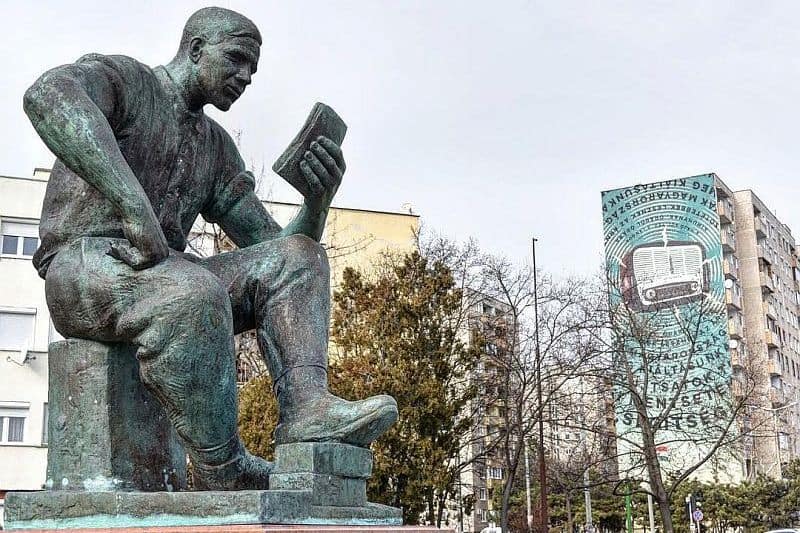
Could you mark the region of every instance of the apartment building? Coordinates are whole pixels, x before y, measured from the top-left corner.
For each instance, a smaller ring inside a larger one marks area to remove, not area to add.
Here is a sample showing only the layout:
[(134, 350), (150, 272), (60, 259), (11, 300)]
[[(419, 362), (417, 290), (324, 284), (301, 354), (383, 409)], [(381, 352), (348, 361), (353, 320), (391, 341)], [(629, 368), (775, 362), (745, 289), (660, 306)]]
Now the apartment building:
[(718, 211), (724, 255), (724, 266), (732, 365), (735, 374), (752, 376), (756, 387), (748, 402), (750, 406), (740, 421), (746, 436), (742, 452), (744, 474), (748, 477), (763, 474), (778, 478), (782, 476), (782, 465), (800, 454), (800, 388), (800, 299), (796, 244), (790, 228), (779, 220), (752, 190), (733, 191), (717, 176)]
[[(61, 338), (51, 323), (44, 295), (44, 284), (30, 263), (38, 244), (38, 222), (49, 174), (48, 169), (36, 169), (31, 177), (0, 177), (0, 527), (2, 523), (2, 501), (6, 490), (39, 490), (45, 480), (47, 446), (48, 390), (48, 344)], [(333, 288), (345, 267), (368, 268), (379, 255), (387, 251), (410, 251), (416, 247), (416, 234), (419, 228), (419, 217), (413, 213), (386, 212), (346, 208), (331, 208), (322, 240), (329, 252)], [(281, 225), (287, 223), (300, 207), (295, 204), (265, 201), (266, 208)], [(197, 253), (211, 253), (210, 229), (198, 222), (192, 244)]]
[[(498, 387), (505, 386), (500, 361), (509, 348), (508, 331), (504, 317), (508, 312), (503, 303), (478, 292), (467, 291), (465, 297), (468, 319), (462, 337), (465, 342), (474, 343), (479, 337), (485, 354), (475, 368), (470, 379), (478, 386), (479, 395), (467, 411), (473, 416), (473, 426), (462, 440), (460, 461), (468, 463), (461, 473), (458, 490), (462, 498), (448, 501), (442, 527), (450, 527), (459, 532), (479, 532), (493, 523), (499, 523), (499, 510), (495, 509), (493, 501), (496, 492), (502, 491), (502, 484), (506, 474), (502, 450), (493, 446), (505, 432), (504, 411), (499, 401), (493, 401), (499, 394)], [(463, 504), (464, 499), (471, 499), (472, 504), (470, 513)]]

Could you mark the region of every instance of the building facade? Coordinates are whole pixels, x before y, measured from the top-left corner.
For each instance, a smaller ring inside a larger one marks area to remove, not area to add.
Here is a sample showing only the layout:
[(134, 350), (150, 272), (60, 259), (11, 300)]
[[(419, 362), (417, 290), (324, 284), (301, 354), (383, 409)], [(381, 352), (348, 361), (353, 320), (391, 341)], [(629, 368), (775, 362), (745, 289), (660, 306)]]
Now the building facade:
[(750, 478), (758, 474), (781, 478), (783, 465), (800, 454), (800, 388), (800, 293), (797, 288), (800, 275), (797, 263), (798, 250), (790, 228), (780, 220), (752, 190), (731, 191), (723, 181), (717, 178), (718, 211), (723, 245), (728, 291), (727, 299), (732, 362), (735, 375), (747, 375), (755, 383), (748, 409), (742, 419), (742, 428), (746, 434), (743, 450), (743, 474)]
[[(462, 440), (460, 460), (468, 464), (460, 474), (458, 490), (462, 499), (448, 502), (448, 517), (442, 527), (452, 527), (461, 532), (479, 532), (493, 524), (499, 523), (499, 510), (494, 507), (495, 492), (501, 492), (503, 480), (506, 475), (502, 450), (499, 443), (505, 429), (504, 415), (497, 388), (504, 385), (504, 378), (500, 364), (509, 345), (506, 318), (509, 309), (503, 303), (487, 296), (473, 291), (466, 291), (464, 299), (467, 310), (467, 327), (463, 335), (464, 341), (470, 343), (481, 342), (483, 354), (471, 377), (472, 382), (478, 386), (478, 396), (469, 408), (474, 422), (469, 432)], [(465, 512), (464, 499), (471, 499), (471, 512)]]
[[(0, 177), (0, 525), (2, 525), (2, 501), (6, 490), (40, 490), (45, 480), (47, 445), (48, 387), (48, 344), (61, 338), (51, 323), (44, 295), (44, 283), (30, 263), (38, 244), (38, 224), (49, 173), (48, 169), (36, 169), (31, 177)], [(328, 216), (323, 242), (329, 253), (333, 289), (347, 266), (366, 270), (382, 253), (411, 251), (416, 248), (416, 237), (419, 227), (419, 217), (411, 213), (385, 212), (333, 207)], [(189, 251), (205, 254), (213, 252), (213, 232), (208, 226), (197, 222)], [(279, 224), (285, 225), (300, 208), (294, 203), (264, 202), (267, 208)]]

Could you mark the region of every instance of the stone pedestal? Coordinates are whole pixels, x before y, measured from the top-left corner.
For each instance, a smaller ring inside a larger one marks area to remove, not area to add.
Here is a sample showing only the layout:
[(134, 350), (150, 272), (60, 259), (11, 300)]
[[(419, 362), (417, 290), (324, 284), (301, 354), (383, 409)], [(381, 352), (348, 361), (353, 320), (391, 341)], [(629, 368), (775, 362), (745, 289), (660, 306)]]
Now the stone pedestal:
[(299, 443), (276, 447), (275, 472), (271, 478), (272, 489), (266, 491), (192, 492), (173, 492), (57, 491), (10, 493), (6, 496), (6, 525), (9, 529), (62, 528), (159, 527), (181, 525), (263, 524), (308, 524), (352, 526), (399, 526), (403, 522), (400, 509), (366, 502), (366, 480), (371, 473), (372, 455), (368, 449), (333, 443)]
[(38, 529), (203, 526), (242, 524), (302, 524), (356, 526), (400, 526), (403, 520), (400, 509), (367, 502), (366, 483), (372, 472), (372, 454), (368, 449), (336, 443), (300, 443), (277, 446), (274, 472), (270, 478), (270, 491), (185, 492), (186, 458), (161, 407), (139, 381), (138, 364), (130, 347), (74, 340), (50, 344), (50, 439), (46, 491), (7, 493), (5, 501), (6, 529)]
[(179, 490), (186, 487), (186, 456), (160, 404), (141, 383), (138, 365), (133, 348), (126, 345), (101, 343), (83, 340), (72, 339), (49, 344), (49, 439), (46, 487), (52, 490), (128, 490), (151, 491)]
[[(219, 533), (433, 533), (440, 532), (454, 533), (453, 528), (438, 528), (431, 526), (357, 526), (283, 525), (223, 525), (221, 526), (176, 526), (154, 527), (91, 528), (69, 529), (70, 533)], [(51, 530), (36, 529), (27, 531), (29, 533), (51, 533)]]

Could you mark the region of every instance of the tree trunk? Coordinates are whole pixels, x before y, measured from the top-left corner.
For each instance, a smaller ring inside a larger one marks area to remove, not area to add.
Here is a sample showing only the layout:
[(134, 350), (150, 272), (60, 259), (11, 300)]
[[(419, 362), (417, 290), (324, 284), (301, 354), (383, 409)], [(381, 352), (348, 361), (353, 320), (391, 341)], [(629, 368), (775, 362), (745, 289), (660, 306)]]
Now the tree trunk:
[[(441, 524), (445, 507), (446, 493), (441, 493), (437, 498), (437, 508), (436, 527), (441, 529)], [(458, 496), (460, 500), (460, 490)]]
[(673, 533), (673, 527), (671, 511), (670, 507), (670, 503), (666, 496), (666, 493), (664, 493), (664, 499), (658, 498), (658, 503), (660, 514), (661, 515), (663, 528), (662, 529), (663, 533)]
[(501, 531), (504, 533), (508, 533), (508, 523), (509, 525), (508, 513), (510, 505), (511, 487), (511, 477), (510, 474), (504, 482), (503, 487), (501, 510)]
[(565, 507), (567, 519), (567, 533), (573, 533), (573, 522), (570, 497), (570, 492), (568, 489), (565, 493)]
[(636, 409), (642, 438), (642, 451), (650, 485), (650, 490), (658, 504), (662, 522), (662, 533), (674, 533), (670, 505), (670, 500), (664, 484), (655, 442), (655, 433), (647, 412), (647, 407), (638, 395), (634, 394), (632, 399)]

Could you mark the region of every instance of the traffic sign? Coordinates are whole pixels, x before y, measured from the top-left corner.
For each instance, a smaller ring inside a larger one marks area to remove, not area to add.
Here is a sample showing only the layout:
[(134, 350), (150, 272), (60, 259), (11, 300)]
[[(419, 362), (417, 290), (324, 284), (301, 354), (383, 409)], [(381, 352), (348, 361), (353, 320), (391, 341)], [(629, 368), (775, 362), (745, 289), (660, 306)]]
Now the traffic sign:
[(699, 522), (703, 520), (703, 515), (702, 510), (698, 509), (696, 509), (692, 514), (693, 519), (697, 522)]

